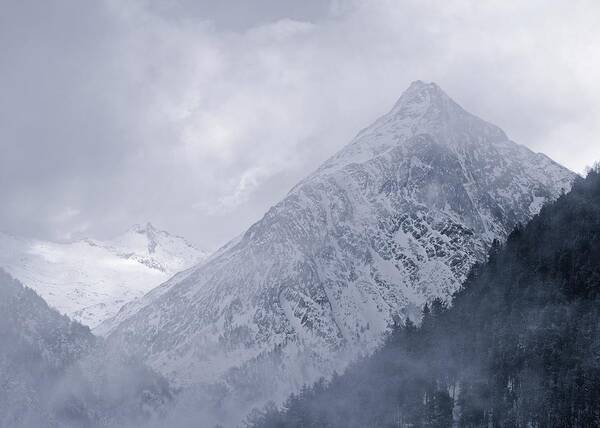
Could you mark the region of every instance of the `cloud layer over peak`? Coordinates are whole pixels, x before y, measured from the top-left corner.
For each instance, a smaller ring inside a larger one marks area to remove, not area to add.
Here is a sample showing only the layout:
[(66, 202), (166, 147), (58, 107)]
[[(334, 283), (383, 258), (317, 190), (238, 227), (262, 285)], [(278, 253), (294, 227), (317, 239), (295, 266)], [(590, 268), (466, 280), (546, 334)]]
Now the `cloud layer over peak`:
[(435, 81), (463, 107), (502, 127), (513, 139), (578, 171), (600, 157), (600, 145), (594, 140), (600, 133), (600, 58), (596, 54), (600, 49), (600, 5), (594, 1), (557, 2), (385, 1), (288, 2), (261, 0), (249, 9), (244, 1), (216, 2), (166, 1), (41, 2), (8, 0), (0, 20), (0, 92), (0, 194), (5, 208), (0, 212), (0, 229), (49, 238), (67, 238), (83, 233), (102, 237), (150, 220), (207, 248), (221, 244), (253, 223), (294, 184), (351, 139), (358, 130), (389, 109), (412, 80)]

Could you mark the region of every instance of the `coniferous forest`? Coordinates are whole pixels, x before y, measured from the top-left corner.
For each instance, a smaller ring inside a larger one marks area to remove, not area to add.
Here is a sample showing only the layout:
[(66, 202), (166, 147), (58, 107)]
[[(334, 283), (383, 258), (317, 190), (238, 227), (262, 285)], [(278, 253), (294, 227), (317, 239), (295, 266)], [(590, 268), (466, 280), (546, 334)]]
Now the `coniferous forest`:
[(528, 225), (516, 227), (503, 246), (496, 242), (491, 247), (487, 262), (473, 268), (464, 286), (455, 296), (450, 308), (437, 301), (424, 308), (419, 326), (410, 320), (395, 325), (378, 351), (373, 355), (354, 364), (343, 375), (334, 375), (330, 381), (323, 380), (290, 397), (281, 410), (273, 404), (250, 415), (245, 424), (254, 428), (297, 427), (593, 427), (600, 426), (600, 168), (596, 167), (584, 178), (578, 179), (570, 192), (544, 208)]

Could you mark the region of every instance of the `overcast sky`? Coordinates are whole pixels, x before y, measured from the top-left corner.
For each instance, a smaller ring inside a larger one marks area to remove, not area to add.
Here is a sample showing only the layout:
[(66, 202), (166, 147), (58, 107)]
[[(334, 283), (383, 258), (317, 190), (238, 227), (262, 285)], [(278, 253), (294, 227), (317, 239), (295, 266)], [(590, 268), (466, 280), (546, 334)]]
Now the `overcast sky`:
[(157, 226), (184, 236), (201, 247), (212, 249), (246, 229), (299, 180), (345, 144), (361, 129), (389, 109), (412, 80), (434, 81), (466, 109), (502, 127), (513, 140), (544, 153), (579, 173), (600, 157), (600, 4), (597, 0), (447, 1), (189, 0), (43, 0), (0, 0), (0, 229), (17, 234), (54, 239), (70, 239), (83, 236), (110, 237), (136, 223), (152, 222)]

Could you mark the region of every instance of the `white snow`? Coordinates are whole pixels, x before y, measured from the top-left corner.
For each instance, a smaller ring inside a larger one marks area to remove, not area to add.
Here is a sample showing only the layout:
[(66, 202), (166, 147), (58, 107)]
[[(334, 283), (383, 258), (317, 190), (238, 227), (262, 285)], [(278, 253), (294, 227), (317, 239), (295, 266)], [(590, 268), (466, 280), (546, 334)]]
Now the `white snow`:
[(105, 242), (87, 239), (68, 243), (61, 243), (22, 238), (0, 233), (0, 266), (25, 285), (35, 290), (50, 306), (92, 328), (116, 314), (120, 307), (139, 298), (177, 272), (198, 263), (206, 257), (206, 253), (195, 248), (180, 238), (155, 229), (150, 224), (143, 228), (137, 226), (111, 241)]
[(149, 364), (180, 385), (223, 384), (239, 409), (242, 398), (255, 405), (270, 399), (279, 400), (299, 385), (343, 369), (348, 362), (361, 353), (372, 352), (395, 316), (416, 318), (423, 303), (437, 297), (447, 300), (458, 290), (474, 262), (482, 261), (493, 238), (504, 239), (517, 222), (526, 222), (537, 208), (569, 188), (575, 174), (546, 158), (510, 141), (502, 130), (464, 111), (435, 85), (415, 81), (389, 113), (358, 134), (352, 142), (295, 187), (244, 234), (202, 264), (180, 274), (103, 324), (103, 331), (114, 344), (145, 355)]

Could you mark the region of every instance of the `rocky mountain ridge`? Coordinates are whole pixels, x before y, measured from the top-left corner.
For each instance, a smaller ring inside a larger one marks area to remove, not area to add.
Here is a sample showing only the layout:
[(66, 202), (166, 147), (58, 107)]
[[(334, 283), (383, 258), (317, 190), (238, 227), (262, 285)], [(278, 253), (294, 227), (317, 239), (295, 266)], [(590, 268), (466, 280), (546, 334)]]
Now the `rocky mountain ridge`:
[(222, 413), (232, 415), (268, 399), (279, 400), (305, 383), (344, 368), (352, 359), (375, 348), (394, 319), (417, 318), (423, 304), (437, 297), (447, 302), (460, 287), (473, 264), (483, 259), (494, 238), (503, 240), (517, 223), (527, 222), (544, 204), (569, 189), (576, 175), (549, 159), (509, 140), (502, 130), (465, 111), (435, 84), (416, 81), (404, 93), (390, 112), (359, 133), (353, 141), (290, 191), (288, 195), (236, 241), (207, 262), (183, 272), (144, 297), (139, 305), (104, 330), (113, 344), (146, 356), (148, 364), (177, 384), (191, 388), (205, 387), (220, 391), (217, 401)]

